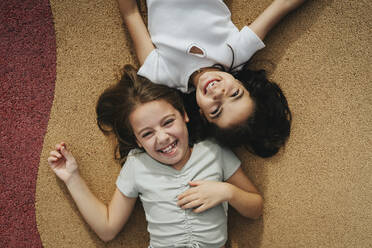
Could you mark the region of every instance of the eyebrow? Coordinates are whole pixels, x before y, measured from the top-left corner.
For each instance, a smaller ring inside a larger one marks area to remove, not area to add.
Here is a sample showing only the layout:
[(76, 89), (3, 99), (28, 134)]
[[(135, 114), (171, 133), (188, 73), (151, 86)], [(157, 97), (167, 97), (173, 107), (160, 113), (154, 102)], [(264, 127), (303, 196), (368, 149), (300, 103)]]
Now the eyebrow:
[[(175, 114), (169, 114), (165, 116), (161, 119), (160, 123), (161, 121), (161, 124), (164, 120), (170, 117), (175, 117)], [(137, 132), (139, 133), (137, 134), (141, 134), (144, 130), (148, 129), (152, 129), (149, 127), (145, 127), (143, 128)]]
[[(219, 117), (223, 111), (223, 107), (222, 106), (220, 112), (216, 115), (212, 117), (209, 117), (213, 120), (219, 118)], [(243, 90), (241, 90), (242, 93), (233, 99), (233, 102), (238, 100), (239, 99), (244, 95), (245, 91)]]

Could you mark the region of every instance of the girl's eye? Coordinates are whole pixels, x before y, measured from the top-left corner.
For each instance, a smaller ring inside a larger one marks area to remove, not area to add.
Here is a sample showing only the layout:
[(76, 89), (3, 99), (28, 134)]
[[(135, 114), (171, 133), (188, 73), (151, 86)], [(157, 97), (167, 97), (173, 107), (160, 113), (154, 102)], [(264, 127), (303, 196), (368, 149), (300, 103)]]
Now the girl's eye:
[(150, 134), (151, 136), (151, 132), (144, 132), (146, 133), (142, 134), (142, 138), (145, 138), (149, 136)]
[(235, 97), (238, 96), (239, 92), (239, 89), (235, 91), (231, 96), (231, 97)]
[(213, 111), (211, 113), (212, 116), (217, 114), (219, 110), (219, 107), (218, 107)]
[(174, 122), (174, 119), (169, 119), (164, 122), (164, 126), (168, 126)]

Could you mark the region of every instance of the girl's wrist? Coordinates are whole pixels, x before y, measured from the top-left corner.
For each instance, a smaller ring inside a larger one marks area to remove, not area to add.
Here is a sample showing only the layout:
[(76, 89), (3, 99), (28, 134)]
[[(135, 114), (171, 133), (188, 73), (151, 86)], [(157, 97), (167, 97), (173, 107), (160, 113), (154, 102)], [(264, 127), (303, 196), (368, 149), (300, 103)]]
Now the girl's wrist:
[(81, 178), (78, 170), (75, 170), (71, 175), (65, 182), (66, 186), (69, 187), (70, 187), (77, 183)]
[(231, 183), (224, 182), (225, 190), (225, 197), (226, 197), (225, 201), (230, 202), (233, 197), (234, 193), (234, 185), (230, 184)]

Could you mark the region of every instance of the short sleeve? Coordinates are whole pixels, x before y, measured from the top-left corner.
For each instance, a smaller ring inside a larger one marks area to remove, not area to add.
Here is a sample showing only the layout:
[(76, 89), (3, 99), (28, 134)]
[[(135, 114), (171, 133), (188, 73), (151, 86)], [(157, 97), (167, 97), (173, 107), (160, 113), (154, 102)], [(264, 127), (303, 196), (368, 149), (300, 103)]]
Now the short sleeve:
[(222, 147), (221, 148), (221, 154), (223, 174), (223, 180), (226, 181), (235, 173), (240, 166), (241, 164), (241, 162), (237, 156), (229, 149)]
[(229, 37), (228, 43), (232, 48), (234, 52), (235, 59), (234, 62), (234, 66), (237, 66), (242, 64), (249, 60), (257, 51), (265, 47), (265, 46), (262, 40), (247, 26), (246, 26), (239, 32), (234, 33), (230, 38)]
[(165, 57), (160, 53), (159, 49), (154, 49), (146, 58), (142, 66), (138, 70), (137, 74), (144, 77), (148, 79), (153, 83), (165, 85), (169, 87), (178, 89), (179, 87), (178, 83), (172, 78), (172, 74), (168, 70), (173, 66), (168, 64)]
[(122, 168), (118, 177), (116, 183), (117, 188), (126, 196), (131, 198), (138, 197), (138, 191), (136, 187), (135, 174), (135, 163), (136, 159), (132, 156), (128, 156), (128, 157)]

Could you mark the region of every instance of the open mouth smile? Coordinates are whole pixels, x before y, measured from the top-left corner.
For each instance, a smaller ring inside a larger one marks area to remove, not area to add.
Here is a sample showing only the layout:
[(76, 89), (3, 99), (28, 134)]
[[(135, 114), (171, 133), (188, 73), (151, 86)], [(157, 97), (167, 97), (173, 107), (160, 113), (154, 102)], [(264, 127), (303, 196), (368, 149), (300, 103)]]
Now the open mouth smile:
[(177, 140), (173, 142), (167, 146), (163, 148), (158, 150), (160, 152), (166, 154), (173, 154), (175, 152), (178, 142)]
[(206, 93), (207, 95), (208, 90), (212, 87), (217, 83), (217, 80), (215, 79), (211, 79), (213, 80), (209, 80), (205, 85), (203, 90), (205, 95)]

